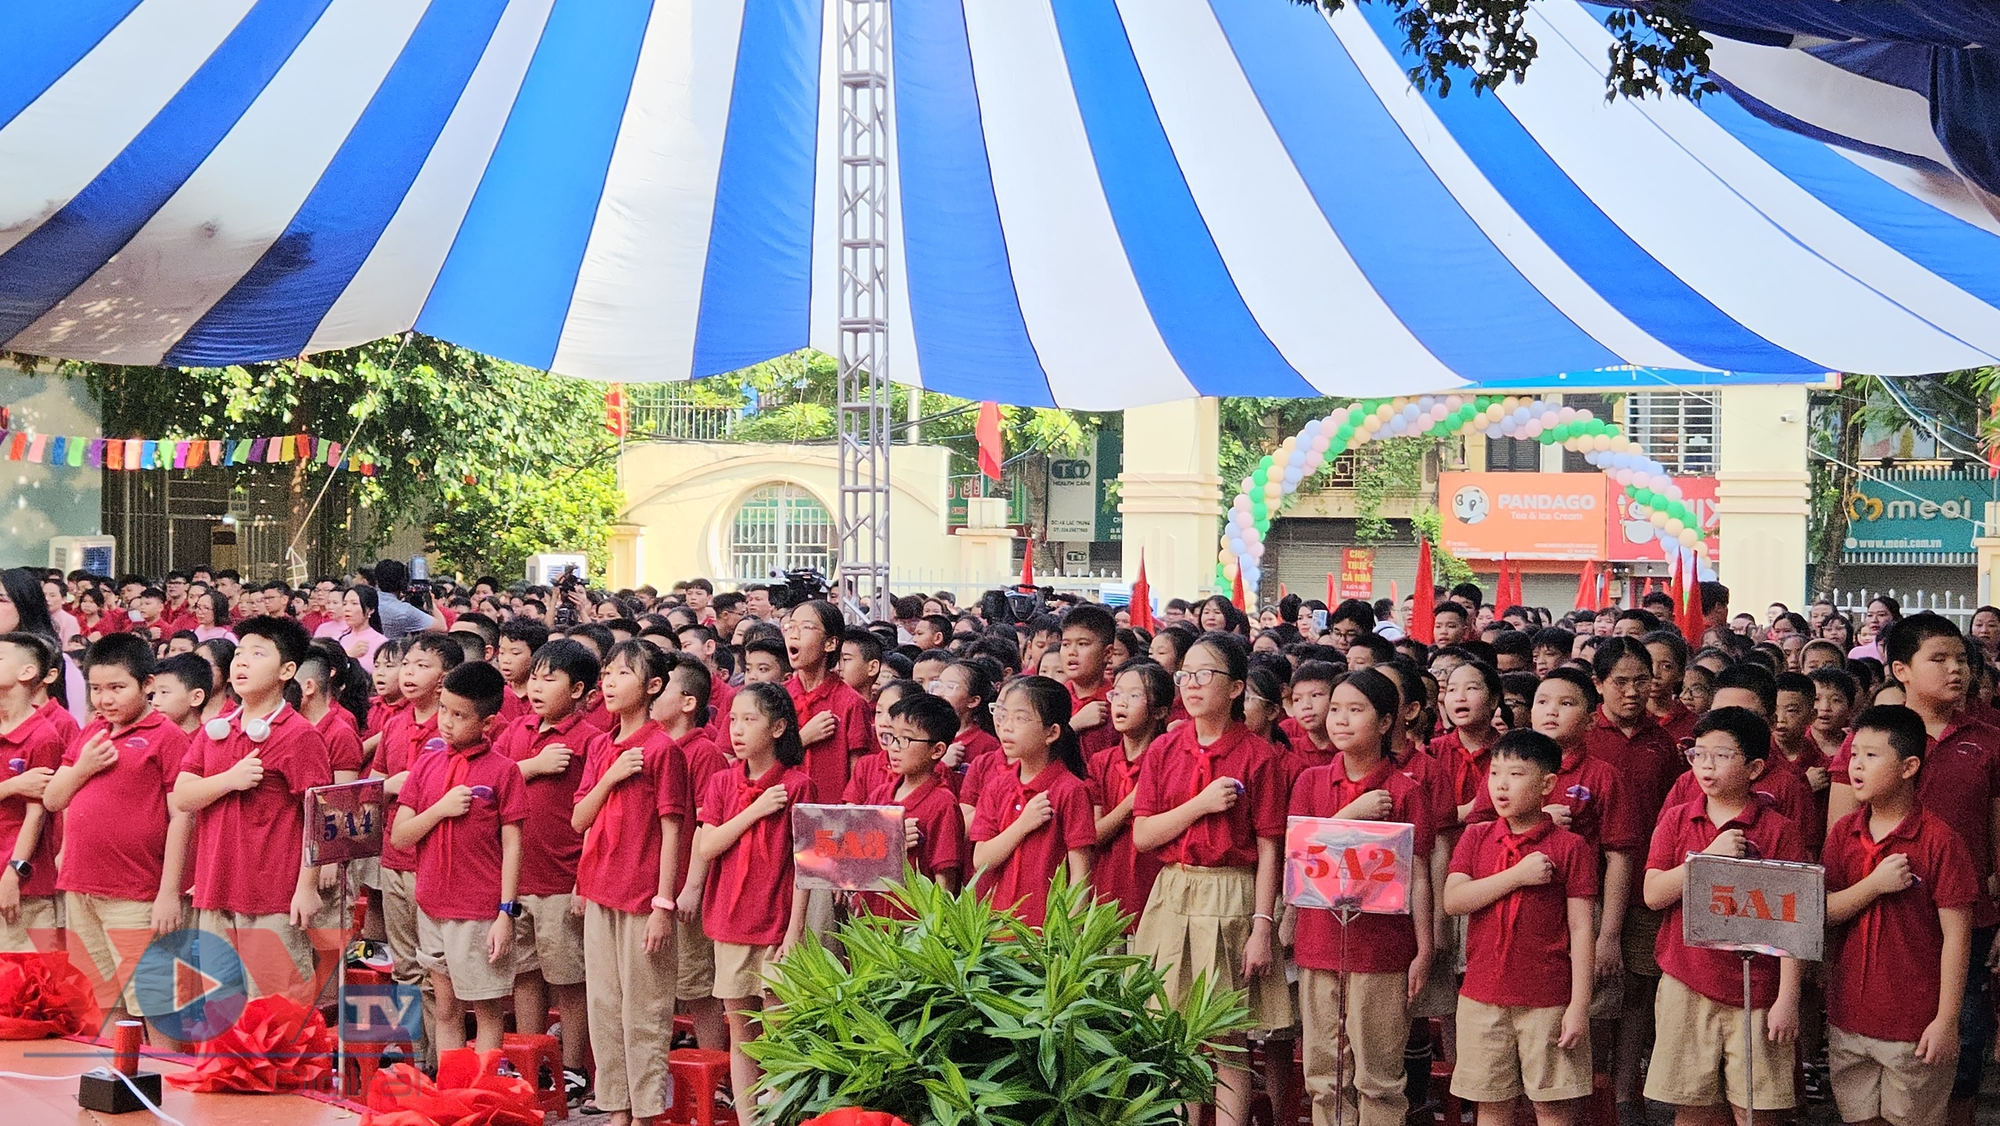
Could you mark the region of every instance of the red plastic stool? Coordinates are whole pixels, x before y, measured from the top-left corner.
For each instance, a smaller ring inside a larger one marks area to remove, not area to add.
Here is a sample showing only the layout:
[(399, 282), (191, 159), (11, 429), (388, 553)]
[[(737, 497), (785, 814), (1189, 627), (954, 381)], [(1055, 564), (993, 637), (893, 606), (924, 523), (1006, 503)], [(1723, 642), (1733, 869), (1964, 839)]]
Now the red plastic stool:
[[(543, 1111), (554, 1113), (560, 1118), (567, 1118), (569, 1114), (567, 1095), (564, 1086), (562, 1058), (559, 1043), (555, 1037), (544, 1034), (507, 1033), (503, 1035), (501, 1049), (503, 1054), (521, 1076), (536, 1087), (538, 1108)], [(545, 1066), (554, 1086), (545, 1088), (540, 1085), (540, 1077)]]
[(715, 1099), (717, 1093), (728, 1089), (730, 1081), (730, 1057), (728, 1052), (697, 1049), (678, 1049), (670, 1052), (668, 1059), (674, 1099), (663, 1120), (678, 1126), (733, 1126), (737, 1119), (733, 1110), (718, 1111)]
[(373, 1078), (382, 1065), (381, 1058), (390, 1049), (400, 1049), (403, 1062), (415, 1063), (417, 1059), (413, 1043), (407, 1040), (361, 1042), (349, 1040), (346, 1046), (347, 1055), (343, 1071), (342, 1098), (350, 1102), (365, 1103)]
[(1435, 1119), (1442, 1126), (1463, 1126), (1463, 1107), (1458, 1097), (1450, 1089), (1454, 1066), (1453, 1061), (1440, 1055), (1434, 1057), (1431, 1064), (1429, 1080), (1428, 1100), (1436, 1106)]

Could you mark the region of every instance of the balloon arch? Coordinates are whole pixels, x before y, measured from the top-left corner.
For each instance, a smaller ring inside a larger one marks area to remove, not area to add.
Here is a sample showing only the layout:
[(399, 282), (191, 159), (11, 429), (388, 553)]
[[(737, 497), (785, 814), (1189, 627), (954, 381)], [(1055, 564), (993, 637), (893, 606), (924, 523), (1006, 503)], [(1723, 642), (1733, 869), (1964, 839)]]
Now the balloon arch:
[[(1474, 429), (1491, 438), (1531, 439), (1577, 452), (1612, 478), (1631, 501), (1634, 517), (1651, 522), (1664, 552), (1696, 550), (1706, 537), (1698, 518), (1672, 477), (1616, 424), (1593, 416), (1590, 410), (1558, 405), (1531, 397), (1452, 394), (1361, 400), (1307, 423), (1241, 480), (1221, 537), (1218, 558), (1221, 582), (1226, 590), (1241, 572), (1246, 590), (1256, 591), (1271, 521), (1302, 484), (1338, 456), (1372, 440), (1407, 436), (1443, 439)], [(1698, 553), (1702, 579), (1714, 577)]]

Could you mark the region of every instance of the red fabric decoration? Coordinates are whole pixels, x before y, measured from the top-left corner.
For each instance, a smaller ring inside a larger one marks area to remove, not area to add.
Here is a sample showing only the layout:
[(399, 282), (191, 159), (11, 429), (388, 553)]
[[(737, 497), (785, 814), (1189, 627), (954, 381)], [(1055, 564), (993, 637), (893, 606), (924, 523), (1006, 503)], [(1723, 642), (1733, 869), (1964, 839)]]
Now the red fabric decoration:
[(1032, 537), (1027, 537), (1023, 566), (1017, 590), (1024, 593), (1033, 592), (1036, 588), (1036, 581), (1033, 569), (1033, 552), (1034, 542)]
[(1579, 610), (1596, 608), (1595, 598), (1598, 586), (1598, 572), (1596, 560), (1587, 562), (1579, 578), (1578, 585), (1573, 608)]
[(186, 1090), (201, 1092), (270, 1093), (308, 1089), (329, 1072), (335, 1041), (320, 1012), (282, 996), (270, 995), (249, 1000), (235, 1025), (218, 1037), (202, 1043), (193, 1054), (201, 1061), (189, 1072), (168, 1076), (168, 1082)]
[(0, 1015), (0, 1040), (30, 1040), (75, 1035), (98, 1023), (99, 1014), (89, 981), (71, 964), (65, 952), (0, 953)]
[(406, 1063), (376, 1072), (368, 1093), (368, 1113), (361, 1119), (361, 1126), (543, 1126), (543, 1113), (538, 1109), (534, 1086), (522, 1077), (503, 1077), (496, 1072), (504, 1057), (500, 1051), (483, 1052), (464, 1048), (440, 1054), (437, 1083)]
[(803, 1122), (799, 1126), (911, 1126), (899, 1118), (886, 1112), (873, 1111), (850, 1107), (836, 1110)]

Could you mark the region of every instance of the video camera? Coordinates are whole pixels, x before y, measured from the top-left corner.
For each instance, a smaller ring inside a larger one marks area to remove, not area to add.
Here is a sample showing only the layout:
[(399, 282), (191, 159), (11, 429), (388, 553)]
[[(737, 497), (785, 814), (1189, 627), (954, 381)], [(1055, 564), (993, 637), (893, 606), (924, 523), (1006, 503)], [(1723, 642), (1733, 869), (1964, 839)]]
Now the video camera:
[(774, 608), (786, 609), (811, 601), (828, 599), (830, 587), (824, 574), (814, 569), (796, 569), (789, 571), (772, 570), (767, 583), (769, 600)]
[(567, 629), (572, 628), (578, 623), (574, 606), (570, 604), (569, 596), (582, 585), (583, 581), (577, 572), (577, 568), (572, 564), (565, 567), (553, 585), (557, 598), (557, 606), (553, 614), (553, 626), (558, 629)]
[(1037, 615), (1045, 612), (1045, 594), (1039, 589), (1018, 587), (1011, 590), (994, 589), (985, 592), (980, 599), (981, 615), (986, 621), (1022, 625)]

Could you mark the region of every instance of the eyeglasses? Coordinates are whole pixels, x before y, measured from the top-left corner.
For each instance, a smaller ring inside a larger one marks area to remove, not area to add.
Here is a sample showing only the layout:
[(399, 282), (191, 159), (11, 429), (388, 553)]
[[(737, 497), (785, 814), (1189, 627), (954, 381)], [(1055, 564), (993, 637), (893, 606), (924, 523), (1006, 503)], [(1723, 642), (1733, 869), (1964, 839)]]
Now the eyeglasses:
[(1218, 676), (1228, 677), (1224, 670), (1210, 669), (1200, 669), (1198, 670), (1187, 670), (1176, 672), (1173, 677), (1174, 684), (1179, 687), (1205, 687)]
[(913, 746), (925, 746), (927, 741), (901, 736), (889, 731), (877, 732), (877, 744), (886, 750), (901, 751)]
[(957, 681), (949, 681), (942, 679), (932, 679), (925, 684), (926, 691), (935, 694), (945, 691), (964, 691), (967, 686)]
[(1710, 751), (1691, 748), (1684, 752), (1684, 757), (1692, 766), (1724, 766), (1745, 757), (1738, 751)]

